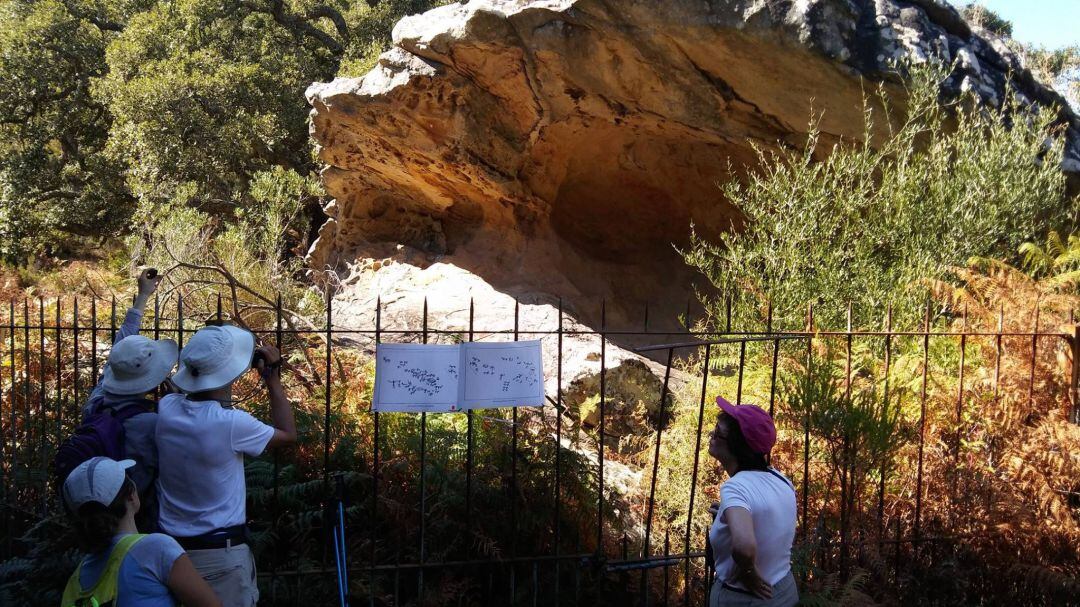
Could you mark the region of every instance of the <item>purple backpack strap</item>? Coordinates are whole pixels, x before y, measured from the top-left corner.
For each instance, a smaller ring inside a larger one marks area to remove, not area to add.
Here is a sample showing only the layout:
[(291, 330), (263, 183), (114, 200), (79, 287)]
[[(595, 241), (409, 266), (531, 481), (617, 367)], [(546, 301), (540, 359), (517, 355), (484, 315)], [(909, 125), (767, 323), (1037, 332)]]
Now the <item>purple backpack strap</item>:
[(135, 403), (116, 408), (109, 408), (112, 415), (118, 422), (122, 423), (135, 416), (149, 411), (144, 405)]

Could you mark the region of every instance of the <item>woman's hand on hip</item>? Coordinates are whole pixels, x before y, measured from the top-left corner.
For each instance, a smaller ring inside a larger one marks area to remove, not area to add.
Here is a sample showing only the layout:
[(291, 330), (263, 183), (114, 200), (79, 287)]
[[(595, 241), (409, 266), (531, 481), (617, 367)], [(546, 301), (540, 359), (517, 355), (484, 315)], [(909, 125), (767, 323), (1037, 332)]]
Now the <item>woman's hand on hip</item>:
[(754, 568), (742, 569), (738, 571), (735, 579), (745, 587), (750, 592), (759, 598), (767, 600), (772, 598), (773, 594), (773, 588), (760, 575), (755, 566)]

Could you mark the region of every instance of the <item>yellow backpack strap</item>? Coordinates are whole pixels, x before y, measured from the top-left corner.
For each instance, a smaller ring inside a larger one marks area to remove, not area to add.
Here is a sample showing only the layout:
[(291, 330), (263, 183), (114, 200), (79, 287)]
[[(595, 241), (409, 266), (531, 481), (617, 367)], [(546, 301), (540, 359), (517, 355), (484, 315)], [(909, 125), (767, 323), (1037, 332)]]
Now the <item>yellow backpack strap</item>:
[(104, 569), (95, 584), (86, 590), (82, 589), (80, 581), (82, 567), (84, 563), (80, 563), (76, 570), (69, 579), (64, 591), (62, 601), (62, 607), (97, 607), (112, 603), (116, 599), (118, 592), (118, 580), (119, 570), (127, 554), (134, 545), (145, 537), (145, 534), (131, 534), (123, 537), (111, 551)]

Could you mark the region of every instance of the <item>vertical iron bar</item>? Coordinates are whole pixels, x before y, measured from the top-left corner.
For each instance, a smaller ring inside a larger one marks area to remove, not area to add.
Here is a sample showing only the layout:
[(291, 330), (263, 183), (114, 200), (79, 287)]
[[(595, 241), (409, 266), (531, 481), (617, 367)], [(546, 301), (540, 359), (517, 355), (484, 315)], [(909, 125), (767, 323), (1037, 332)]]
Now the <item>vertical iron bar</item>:
[[(280, 471), (279, 450), (275, 449), (272, 454), (273, 466), (271, 512), (271, 526), (274, 538), (270, 572), (271, 597), (276, 603), (277, 591), (277, 570), (280, 551), (280, 539), (277, 534), (280, 513), (279, 492), (279, 479)], [(283, 343), (282, 295), (278, 293), (275, 300), (275, 346), (278, 350), (280, 356)], [(178, 342), (182, 348), (183, 340), (183, 295), (179, 294), (177, 302), (177, 319)]]
[[(1070, 394), (1072, 402), (1072, 409), (1070, 413), (1070, 420), (1075, 424), (1080, 424), (1080, 325), (1073, 324), (1073, 335), (1071, 341), (1071, 349), (1073, 365), (1071, 375), (1071, 387)], [(1070, 324), (1074, 323), (1072, 310), (1070, 312)]]
[[(154, 340), (160, 339), (161, 328), (160, 323), (161, 312), (160, 299), (160, 294), (155, 293), (154, 300), (154, 313), (153, 332)], [(154, 396), (155, 402), (163, 396), (162, 391), (159, 386), (154, 392)]]
[[(958, 390), (956, 406), (956, 428), (954, 444), (954, 463), (951, 475), (952, 487), (951, 495), (953, 500), (957, 499), (957, 488), (962, 437), (963, 400), (965, 389), (966, 344), (967, 340), (968, 322), (967, 306), (965, 306), (962, 321), (962, 332), (960, 338), (960, 356), (958, 378)], [(951, 515), (957, 515), (955, 506), (949, 510)]]
[(780, 346), (780, 339), (773, 340), (773, 349), (771, 366), (770, 385), (769, 410), (770, 417), (775, 417), (775, 408), (778, 366)]
[(19, 499), (21, 492), (17, 485), (19, 462), (19, 425), (16, 413), (18, 408), (16, 400), (17, 380), (17, 371), (16, 358), (17, 354), (15, 336), (16, 332), (15, 315), (15, 302), (13, 298), (9, 302), (9, 341), (10, 363), (10, 381), (8, 402), (10, 411), (10, 421), (9, 432), (11, 444), (10, 460), (11, 464), (11, 474), (13, 481), (13, 493), (14, 501), (9, 499), (9, 503), (16, 503)]
[(332, 360), (332, 300), (333, 294), (328, 286), (327, 293), (325, 338), (326, 336), (325, 371), (324, 412), (323, 445), (323, 473), (324, 481), (328, 488), (330, 461), (330, 434), (331, 412)]
[(62, 385), (62, 341), (61, 316), (62, 300), (58, 295), (56, 303), (55, 326), (55, 360), (56, 382), (55, 417), (56, 422), (55, 427), (55, 443), (58, 447), (61, 441), (62, 433), (63, 402)]
[(560, 574), (561, 562), (559, 558), (561, 551), (560, 533), (561, 507), (561, 461), (562, 399), (563, 330), (563, 302), (560, 296), (558, 303), (557, 350), (557, 367), (556, 378), (557, 382), (556, 403), (556, 425), (554, 503), (553, 527), (554, 535), (554, 593), (557, 607), (561, 603), (560, 586)]
[(930, 305), (929, 300), (926, 305), (924, 320), (923, 347), (922, 377), (920, 395), (920, 403), (919, 436), (916, 493), (916, 508), (914, 522), (914, 536), (917, 540), (921, 538), (921, 516), (925, 431), (927, 388), (928, 377), (929, 373), (928, 358), (930, 335)]
[[(2, 364), (0, 364), (0, 454), (2, 458), (0, 462), (0, 471), (3, 471), (5, 498), (10, 504), (11, 500), (11, 492), (10, 475), (14, 472), (9, 468), (11, 461), (11, 451), (14, 447), (14, 432), (12, 426), (14, 417), (5, 417), (3, 408), (4, 394)], [(11, 533), (10, 509), (5, 509), (4, 519), (6, 524), (5, 531), (6, 544), (10, 551)], [(3, 360), (2, 352), (3, 346), (3, 330), (7, 328), (0, 325), (0, 361)], [(14, 407), (9, 394), (8, 399), (9, 413), (13, 414)], [(13, 439), (8, 440), (9, 433)]]
[(995, 404), (997, 404), (999, 394), (1001, 367), (1001, 362), (1003, 351), (1003, 343), (1002, 343), (1004, 328), (1004, 303), (999, 306), (999, 314), (997, 326), (995, 363), (993, 389)]
[(600, 400), (599, 404), (600, 412), (600, 420), (598, 442), (598, 461), (599, 465), (598, 486), (597, 535), (596, 551), (599, 556), (603, 556), (604, 551), (603, 542), (604, 468), (604, 458), (605, 450), (604, 445), (606, 429), (606, 308), (606, 300), (602, 300), (601, 307), (601, 327), (600, 331), (601, 345)]
[[(854, 498), (851, 494), (853, 490), (852, 484), (854, 480), (850, 472), (850, 445), (846, 435), (842, 442), (841, 465), (840, 535), (840, 582), (847, 582), (849, 550), (849, 529), (851, 509), (850, 503)], [(852, 351), (853, 345), (852, 322), (852, 303), (848, 302), (846, 310), (845, 363), (845, 397), (850, 397), (852, 378)]]
[[(800, 526), (800, 532), (804, 542), (808, 531), (807, 527), (808, 513), (808, 491), (810, 470), (809, 465), (810, 435), (810, 411), (809, 406), (805, 413), (804, 426), (803, 477), (802, 482), (802, 520)], [(808, 304), (807, 323), (807, 330), (809, 334), (807, 342), (806, 365), (807, 374), (811, 373), (813, 358), (813, 303)]]
[[(1002, 341), (1004, 326), (1004, 303), (999, 305), (999, 313), (997, 327), (996, 342), (995, 365), (993, 383), (993, 398), (995, 407), (1000, 404), (999, 397), (1001, 362), (1003, 354), (1003, 345)], [(994, 507), (994, 495), (993, 484), (988, 485), (987, 502), (987, 517), (991, 524), (993, 523)], [(992, 439), (988, 443), (988, 458), (991, 469), (994, 465), (995, 445)]]
[(740, 343), (738, 375), (737, 376), (737, 391), (735, 404), (742, 404), (743, 378), (744, 380), (745, 363), (747, 343), (746, 341), (741, 341)]
[[(39, 297), (39, 356), (38, 401), (39, 432), (42, 445), (40, 467), (43, 471), (48, 470), (49, 450), (45, 448), (45, 444), (48, 439), (48, 428), (46, 406), (46, 348), (45, 325), (44, 298)], [(43, 515), (47, 512), (49, 500), (49, 475), (46, 475), (43, 484), (41, 511)]]
[[(420, 511), (421, 519), (419, 539), (419, 562), (421, 566), (418, 570), (418, 605), (424, 606), (424, 576), (425, 570), (423, 566), (426, 555), (426, 479), (427, 419), (426, 412), (421, 412), (420, 464)], [(422, 337), (424, 345), (428, 342), (428, 301), (426, 295), (423, 302)]]
[[(472, 521), (472, 489), (474, 461), (474, 417), (472, 409), (467, 409), (466, 414), (466, 477), (465, 500), (465, 525), (467, 532), (471, 534), (473, 530)], [(474, 341), (475, 305), (474, 300), (470, 297), (468, 335), (468, 342)], [(472, 541), (470, 537), (466, 549), (471, 557)], [(459, 372), (464, 373), (464, 368)]]
[[(517, 557), (518, 533), (518, 501), (517, 497), (518, 491), (517, 466), (518, 452), (518, 407), (512, 407), (512, 413), (511, 462), (510, 496), (511, 516), (511, 557)], [(514, 341), (519, 341), (519, 326), (520, 304), (517, 298), (515, 298), (514, 315)]]
[[(116, 308), (117, 308), (115, 295), (113, 295), (111, 299), (110, 326), (110, 330), (109, 345), (114, 344), (117, 330), (116, 321)], [(59, 299), (58, 301), (58, 307), (59, 305)]]
[[(14, 484), (12, 479), (15, 473), (13, 460), (15, 447), (14, 442), (15, 431), (14, 400), (10, 392), (8, 394), (8, 402), (9, 414), (7, 425), (3, 424), (4, 420), (2, 406), (3, 402), (3, 380), (2, 367), (0, 367), (0, 451), (4, 456), (0, 466), (4, 473), (4, 491), (6, 503), (13, 503)], [(5, 556), (12, 554), (12, 546), (14, 533), (13, 522), (13, 511), (9, 508), (4, 508), (4, 533), (6, 552)], [(3, 338), (0, 332), (0, 354), (2, 354)], [(13, 353), (12, 351), (12, 368), (14, 368)]]
[(97, 321), (97, 315), (96, 296), (92, 296), (91, 303), (91, 351), (92, 383), (96, 385), (99, 378), (97, 335), (98, 330)]
[(1035, 374), (1037, 363), (1037, 354), (1038, 336), (1040, 317), (1040, 308), (1038, 298), (1036, 300), (1034, 316), (1034, 324), (1032, 332), (1031, 345), (1032, 345), (1031, 352), (1028, 398), (1028, 407), (1034, 407), (1034, 394)]
[(702, 369), (702, 383), (695, 440), (694, 456), (684, 540), (684, 553), (687, 557), (684, 562), (684, 592), (683, 603), (684, 607), (689, 607), (690, 599), (690, 573), (691, 561), (689, 557), (694, 509), (699, 466), (701, 437), (703, 426), (703, 419), (705, 402), (708, 384), (709, 368), (709, 361), (711, 353), (711, 345), (706, 343), (704, 353)]
[[(181, 292), (177, 297), (177, 301), (176, 305), (177, 311), (177, 321), (176, 328), (178, 349), (182, 349), (184, 345), (184, 302), (183, 295)], [(280, 313), (278, 317), (280, 321)]]
[[(332, 388), (332, 301), (333, 295), (332, 288), (328, 285), (326, 289), (326, 300), (325, 337), (326, 341), (325, 358), (323, 435), (323, 487), (324, 505), (323, 531), (325, 539), (332, 539), (334, 526), (330, 521), (331, 502), (330, 475), (330, 435)], [(323, 548), (323, 563), (324, 569), (328, 570), (329, 551), (324, 541)], [(218, 301), (220, 307), (220, 295)]]
[(78, 408), (80, 403), (79, 349), (79, 301), (77, 296), (73, 300), (73, 322), (72, 326), (73, 338), (73, 399), (75, 407)]
[[(650, 545), (655, 498), (656, 485), (659, 467), (660, 451), (665, 410), (664, 404), (667, 398), (674, 348), (668, 348), (664, 380), (659, 398), (656, 440), (654, 448), (652, 470), (649, 495), (647, 508), (646, 525), (643, 548), (641, 554), (642, 558), (648, 558), (650, 554)], [(641, 579), (642, 595), (648, 605), (648, 568), (643, 568)]]
[[(372, 491), (370, 521), (368, 526), (371, 534), (370, 544), (371, 548), (370, 560), (371, 564), (369, 584), (369, 607), (375, 607), (375, 597), (377, 593), (375, 568), (377, 561), (377, 553), (376, 548), (378, 539), (377, 526), (377, 517), (380, 462), (380, 413), (372, 410), (373, 424)], [(381, 340), (381, 296), (377, 296), (375, 315), (375, 339), (376, 349)]]
[(33, 488), (31, 469), (36, 458), (33, 452), (34, 446), (34, 439), (32, 432), (30, 401), (31, 390), (30, 385), (31, 370), (30, 353), (30, 330), (28, 297), (24, 297), (23, 314), (23, 437), (23, 443), (26, 454), (27, 480), (26, 487), (32, 495)]
[(850, 395), (851, 386), (852, 368), (852, 348), (853, 344), (852, 325), (852, 304), (849, 302), (847, 306), (846, 315), (846, 345), (845, 368), (845, 392)]
[[(892, 304), (890, 303), (887, 308), (886, 317), (885, 354), (885, 361), (883, 395), (883, 414), (888, 416), (891, 361), (892, 319)], [(879, 553), (883, 551), (884, 547), (884, 505), (886, 470), (886, 463), (884, 457), (880, 464), (879, 475), (878, 508), (878, 547)]]

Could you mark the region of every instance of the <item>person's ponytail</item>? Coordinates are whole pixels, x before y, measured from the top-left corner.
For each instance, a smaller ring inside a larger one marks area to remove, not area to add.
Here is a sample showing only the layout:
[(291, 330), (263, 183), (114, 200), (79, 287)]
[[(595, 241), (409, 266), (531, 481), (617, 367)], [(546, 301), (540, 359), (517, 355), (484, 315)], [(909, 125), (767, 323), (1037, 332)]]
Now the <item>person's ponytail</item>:
[(116, 534), (120, 523), (126, 513), (126, 502), (135, 489), (135, 484), (128, 478), (116, 497), (108, 507), (95, 502), (90, 502), (82, 505), (75, 514), (73, 523), (80, 549), (89, 554), (101, 553), (110, 547), (113, 538)]

